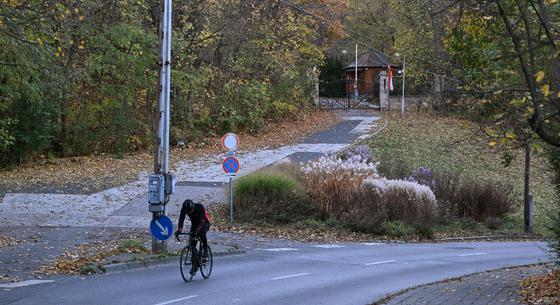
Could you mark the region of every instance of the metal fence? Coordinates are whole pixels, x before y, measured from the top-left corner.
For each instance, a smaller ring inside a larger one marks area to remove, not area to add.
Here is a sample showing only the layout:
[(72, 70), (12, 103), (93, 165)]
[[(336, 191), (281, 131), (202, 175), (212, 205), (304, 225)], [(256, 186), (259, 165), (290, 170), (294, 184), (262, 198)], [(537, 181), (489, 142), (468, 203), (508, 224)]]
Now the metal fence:
[(379, 92), (379, 86), (378, 82), (366, 82), (360, 81), (358, 84), (358, 94), (354, 94), (354, 81), (344, 80), (319, 81), (319, 93), (318, 106), (327, 109), (380, 109)]

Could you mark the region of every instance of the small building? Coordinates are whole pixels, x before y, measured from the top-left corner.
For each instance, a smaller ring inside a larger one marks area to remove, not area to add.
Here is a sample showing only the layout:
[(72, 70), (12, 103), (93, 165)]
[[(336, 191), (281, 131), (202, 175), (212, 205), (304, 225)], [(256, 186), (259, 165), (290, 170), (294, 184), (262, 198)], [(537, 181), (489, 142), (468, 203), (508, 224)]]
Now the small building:
[[(379, 75), (381, 71), (387, 71), (389, 64), (393, 71), (400, 69), (397, 65), (393, 65), (388, 56), (375, 50), (370, 50), (370, 51), (358, 58), (358, 91), (359, 95), (373, 95), (375, 96), (379, 94)], [(344, 68), (346, 79), (346, 93), (349, 97), (354, 95), (354, 85), (356, 65), (356, 61), (354, 60)], [(386, 82), (386, 77), (382, 79)]]

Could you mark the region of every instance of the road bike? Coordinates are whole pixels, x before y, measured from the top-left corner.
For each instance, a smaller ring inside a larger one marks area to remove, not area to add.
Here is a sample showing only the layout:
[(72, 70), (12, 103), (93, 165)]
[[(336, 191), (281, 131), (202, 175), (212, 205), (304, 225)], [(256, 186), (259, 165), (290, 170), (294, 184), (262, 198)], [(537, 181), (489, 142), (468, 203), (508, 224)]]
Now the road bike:
[[(187, 245), (182, 250), (180, 260), (180, 270), (182, 278), (186, 282), (190, 282), (198, 270), (199, 270), (204, 279), (208, 279), (211, 275), (213, 264), (213, 258), (210, 246), (207, 246), (208, 256), (204, 258), (202, 254), (203, 252), (203, 247), (202, 243), (197, 236), (192, 237), (190, 233), (180, 233), (176, 235), (177, 241), (181, 241), (180, 236), (187, 236), (190, 238), (185, 238)], [(193, 243), (195, 246), (191, 247)]]

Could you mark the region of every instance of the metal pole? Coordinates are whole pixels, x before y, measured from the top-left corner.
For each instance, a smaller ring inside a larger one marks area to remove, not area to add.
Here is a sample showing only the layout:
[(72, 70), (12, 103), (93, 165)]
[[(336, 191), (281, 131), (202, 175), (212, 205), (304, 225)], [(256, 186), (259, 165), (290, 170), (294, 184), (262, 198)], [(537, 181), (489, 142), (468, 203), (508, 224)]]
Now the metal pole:
[(164, 29), (165, 47), (165, 59), (164, 63), (165, 83), (165, 88), (163, 88), (165, 96), (164, 100), (165, 104), (164, 136), (163, 147), (164, 154), (162, 168), (162, 174), (167, 175), (169, 171), (169, 148), (170, 114), (170, 92), (171, 60), (171, 38), (172, 0), (166, 0), (165, 23)]
[(524, 230), (527, 234), (532, 232), (532, 217), (531, 213), (532, 207), (532, 197), (530, 194), (530, 172), (531, 150), (531, 146), (529, 141), (527, 141), (525, 149), (525, 153), (524, 186)]
[(354, 98), (357, 98), (358, 94), (358, 44), (356, 44), (355, 49), (355, 72), (354, 91)]
[(402, 92), (401, 105), (401, 116), (405, 115), (404, 114), (404, 108), (405, 90), (405, 81), (406, 61), (404, 55), (403, 56), (403, 70), (402, 68), (403, 76)]
[[(172, 0), (162, 0), (160, 3), (160, 28), (161, 32), (160, 37), (160, 59), (159, 102), (159, 119), (158, 148), (156, 152), (156, 159), (154, 173), (163, 174), (165, 178), (169, 173), (169, 140), (170, 118), (170, 81), (171, 59), (171, 38)], [(161, 253), (166, 251), (166, 242), (157, 240), (152, 236), (152, 253)], [(163, 206), (163, 211), (152, 212), (153, 220), (160, 216), (165, 215), (165, 201), (168, 199), (164, 199)], [(167, 179), (163, 179), (167, 183)]]
[(232, 178), (230, 175), (229, 179), (229, 183), (230, 207), (230, 223), (232, 223), (234, 222), (233, 207), (233, 200), (232, 183)]

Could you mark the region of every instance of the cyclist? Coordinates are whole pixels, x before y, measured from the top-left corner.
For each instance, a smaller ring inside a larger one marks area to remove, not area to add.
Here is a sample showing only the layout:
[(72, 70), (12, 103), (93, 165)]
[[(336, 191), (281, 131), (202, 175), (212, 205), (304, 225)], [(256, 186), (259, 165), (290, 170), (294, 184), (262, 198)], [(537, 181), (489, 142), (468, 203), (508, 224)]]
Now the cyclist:
[[(176, 237), (180, 233), (182, 233), (183, 225), (184, 225), (185, 215), (189, 216), (191, 223), (190, 233), (192, 237), (198, 237), (202, 243), (203, 247), (203, 258), (208, 258), (207, 241), (206, 234), (210, 227), (210, 221), (211, 219), (203, 205), (199, 203), (194, 203), (192, 200), (188, 199), (183, 202), (182, 207), (180, 213), (177, 231), (175, 233)], [(191, 247), (194, 249), (196, 246), (196, 241), (191, 240)]]

